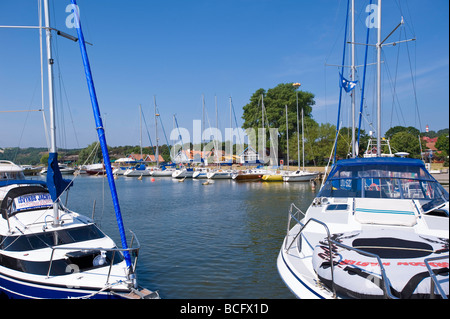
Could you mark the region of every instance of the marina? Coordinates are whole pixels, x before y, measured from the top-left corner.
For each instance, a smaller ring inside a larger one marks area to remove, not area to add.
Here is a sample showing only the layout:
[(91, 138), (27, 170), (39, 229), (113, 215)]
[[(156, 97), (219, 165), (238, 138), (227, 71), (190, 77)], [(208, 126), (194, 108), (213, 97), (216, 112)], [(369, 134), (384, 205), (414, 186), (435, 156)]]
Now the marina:
[[(150, 178), (139, 179), (122, 177), (115, 179), (126, 230), (131, 229), (138, 237), (142, 248), (140, 252), (137, 270), (137, 277), (141, 285), (158, 290), (162, 299), (213, 299), (217, 298), (236, 299), (260, 298), (279, 299), (290, 299), (294, 297), (280, 279), (276, 267), (276, 259), (280, 242), (284, 236), (288, 207), (292, 201), (305, 209), (316, 194), (308, 183), (238, 182), (228, 179), (212, 180), (209, 185), (203, 185), (201, 180), (187, 179), (182, 183), (172, 178), (156, 178), (153, 183)], [(112, 207), (106, 190), (104, 200), (99, 196), (106, 185), (105, 177), (84, 175), (76, 178), (68, 196), (68, 205), (76, 210), (92, 211), (95, 203), (94, 219), (114, 240), (118, 240), (117, 226), (114, 222)]]
[[(411, 9), (380, 0), (350, 0), (324, 8), (322, 3), (300, 4), (267, 2), (202, 3), (142, 4), (139, 10), (133, 5), (101, 7), (98, 2), (81, 0), (83, 20), (76, 0), (66, 4), (52, 0), (28, 0), (21, 8), (12, 2), (0, 5), (0, 36), (17, 56), (2, 52), (0, 69), (5, 69), (0, 100), (14, 110), (0, 110), (4, 123), (0, 140), (0, 299), (9, 299), (345, 299), (449, 299), (449, 216), (448, 127), (448, 123), (435, 115), (447, 112), (446, 100), (436, 96), (420, 82), (429, 71), (448, 82), (448, 45), (442, 61), (421, 56), (437, 52), (414, 46), (418, 38), (410, 21)], [(178, 311), (182, 314), (213, 314), (215, 308), (188, 302)], [(267, 304), (226, 305), (235, 314), (254, 307), (260, 315), (270, 312)], [(159, 13), (144, 26), (135, 24), (150, 8)], [(302, 20), (301, 41), (283, 31), (296, 28)], [(431, 104), (425, 115), (419, 113), (419, 99)], [(236, 26), (214, 21), (225, 16), (237, 22)], [(316, 68), (325, 60), (325, 68), (333, 67), (332, 76)], [(213, 91), (215, 120), (207, 111)], [(273, 18), (274, 32), (259, 23)], [(264, 35), (264, 50), (255, 55), (254, 48), (261, 45), (260, 35)], [(241, 39), (234, 36), (248, 30), (253, 36)], [(151, 121), (145, 119), (152, 94)], [(421, 123), (433, 119), (435, 132)], [(259, 32), (240, 24), (246, 18)], [(226, 54), (219, 42), (229, 43), (231, 51)], [(326, 58), (324, 53), (332, 41), (336, 42)], [(16, 108), (30, 99), (28, 110)], [(205, 17), (205, 26), (196, 18), (199, 12)], [(98, 101), (91, 61), (100, 95)], [(32, 41), (20, 32), (34, 33)], [(39, 135), (34, 125), (44, 124)], [(400, 104), (408, 105), (408, 112), (401, 111)], [(7, 113), (20, 113), (13, 121)], [(335, 53), (341, 40), (343, 52)], [(37, 81), (33, 92), (30, 87), (33, 79)], [(36, 11), (31, 19), (31, 1)], [(293, 12), (309, 13), (303, 18)], [(341, 31), (335, 26), (346, 21)], [(406, 75), (414, 80), (405, 85)], [(325, 78), (320, 86), (318, 73)], [(414, 13), (422, 11), (416, 3)], [(241, 19), (232, 18), (236, 11)], [(335, 125), (328, 120), (336, 117)]]

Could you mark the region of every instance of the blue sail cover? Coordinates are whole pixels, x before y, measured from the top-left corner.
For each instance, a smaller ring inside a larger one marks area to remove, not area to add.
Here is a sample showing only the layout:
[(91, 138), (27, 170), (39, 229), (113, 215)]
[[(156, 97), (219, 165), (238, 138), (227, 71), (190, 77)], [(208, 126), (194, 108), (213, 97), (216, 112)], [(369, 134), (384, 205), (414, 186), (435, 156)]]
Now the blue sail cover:
[(48, 165), (47, 176), (47, 187), (54, 203), (62, 193), (65, 190), (73, 185), (73, 180), (63, 179), (62, 175), (59, 169), (58, 160), (58, 153), (49, 153)]

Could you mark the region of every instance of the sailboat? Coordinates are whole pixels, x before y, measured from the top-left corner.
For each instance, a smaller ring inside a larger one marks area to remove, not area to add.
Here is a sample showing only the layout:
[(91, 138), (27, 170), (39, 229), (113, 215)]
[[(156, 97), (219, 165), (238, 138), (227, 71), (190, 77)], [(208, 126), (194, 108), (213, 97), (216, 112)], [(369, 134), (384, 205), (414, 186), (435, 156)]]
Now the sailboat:
[[(151, 172), (144, 163), (141, 162), (134, 166), (131, 166), (127, 168), (123, 174), (124, 176), (131, 177), (137, 177), (141, 178), (144, 176), (150, 176)], [(143, 160), (142, 143), (142, 109), (141, 105), (139, 105), (140, 117), (140, 150), (141, 160)]]
[[(427, 171), (423, 162), (413, 158), (381, 157), (380, 119), (381, 97), (380, 77), (381, 47), (381, 0), (378, 3), (377, 84), (378, 131), (377, 142), (377, 157), (348, 159), (335, 162), (326, 180), (305, 213), (292, 203), (289, 211), (287, 232), (277, 259), (277, 268), (282, 279), (296, 297), (309, 299), (368, 298), (408, 299), (413, 298), (436, 298), (449, 299), (449, 194)], [(346, 6), (349, 13), (350, 0)]]
[[(299, 164), (298, 170), (294, 171), (287, 172), (287, 173), (283, 175), (283, 180), (286, 182), (307, 182), (315, 180), (319, 175), (319, 173), (315, 172), (310, 172), (305, 170), (305, 165), (304, 142), (304, 127), (303, 112), (303, 108), (302, 111), (302, 138), (303, 160), (303, 168), (301, 171), (300, 166), (300, 150), (298, 150), (298, 166)], [(298, 126), (298, 101), (297, 103), (297, 128)], [(297, 131), (297, 138), (299, 138), (298, 129)]]
[[(262, 180), (268, 182), (282, 182), (283, 180), (283, 175), (287, 172), (283, 172), (279, 170), (275, 171), (272, 171), (262, 176)], [(286, 104), (285, 108), (286, 112), (286, 141), (287, 159), (286, 163), (289, 170), (289, 144), (288, 123), (288, 108)]]
[(99, 138), (103, 153), (103, 158), (113, 201), (122, 244), (122, 249), (96, 225), (92, 219), (72, 211), (64, 206), (60, 198), (61, 194), (73, 185), (72, 181), (63, 179), (58, 166), (56, 146), (55, 117), (53, 98), (53, 63), (51, 41), (53, 30), (50, 26), (49, 1), (44, 0), (45, 25), (47, 49), (51, 142), (46, 181), (25, 180), (20, 170), (14, 174), (4, 173), (15, 166), (0, 165), (1, 174), (6, 174), (0, 185), (1, 216), (0, 221), (0, 292), (3, 297), (37, 299), (97, 298), (106, 299), (125, 299), (158, 298), (158, 293), (141, 287), (138, 283), (136, 275), (137, 258), (140, 247), (137, 238), (133, 235), (132, 241), (133, 245), (129, 248), (125, 233), (106, 144), (106, 139), (95, 93), (86, 49), (75, 0), (71, 0), (76, 19), (78, 38), (92, 103)]

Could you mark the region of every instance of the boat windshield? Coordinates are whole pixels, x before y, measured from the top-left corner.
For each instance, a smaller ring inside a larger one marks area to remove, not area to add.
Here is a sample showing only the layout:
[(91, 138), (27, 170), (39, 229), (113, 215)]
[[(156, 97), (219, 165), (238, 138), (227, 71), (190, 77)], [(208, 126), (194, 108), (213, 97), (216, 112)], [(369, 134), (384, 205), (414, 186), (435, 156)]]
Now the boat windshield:
[(15, 236), (0, 236), (0, 249), (6, 251), (26, 251), (45, 248), (55, 246), (80, 242), (97, 239), (105, 237), (102, 231), (94, 224), (93, 224), (83, 226), (74, 228), (62, 229), (55, 231), (46, 232)]
[(390, 165), (371, 164), (367, 165), (349, 165), (341, 166), (331, 172), (325, 184), (317, 196), (332, 197), (346, 197), (379, 198), (412, 199), (434, 200), (437, 199), (448, 201), (449, 197), (448, 193), (422, 166), (404, 165)]
[(24, 173), (21, 171), (3, 171), (1, 172), (0, 173), (0, 180), (20, 180), (25, 179)]

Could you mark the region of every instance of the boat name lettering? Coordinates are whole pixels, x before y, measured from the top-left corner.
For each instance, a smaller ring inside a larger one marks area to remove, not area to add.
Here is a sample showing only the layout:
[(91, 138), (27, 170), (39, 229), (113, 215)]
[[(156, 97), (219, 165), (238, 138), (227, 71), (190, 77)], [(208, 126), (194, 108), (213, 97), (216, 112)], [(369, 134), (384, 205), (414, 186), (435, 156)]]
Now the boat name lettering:
[[(379, 263), (369, 262), (356, 261), (352, 260), (348, 260), (346, 259), (339, 263), (341, 265), (352, 265), (364, 267), (373, 266), (379, 266)], [(426, 267), (425, 263), (423, 262), (405, 262), (401, 261), (403, 262), (397, 262), (396, 265), (399, 266), (421, 266)], [(446, 262), (431, 262), (428, 264), (432, 267), (448, 268), (450, 263)], [(389, 266), (392, 264), (389, 262), (383, 262), (383, 266)]]
[(17, 196), (14, 200), (15, 208), (16, 211), (20, 211), (26, 209), (49, 207), (52, 206), (53, 201), (52, 203), (51, 195), (47, 193), (40, 193), (36, 194), (33, 194), (25, 195), (18, 197)]
[(22, 196), (18, 198), (17, 199), (17, 203), (22, 204), (22, 203), (33, 202), (42, 200), (46, 200), (51, 199), (51, 198), (50, 194), (35, 194), (37, 195), (32, 195)]

